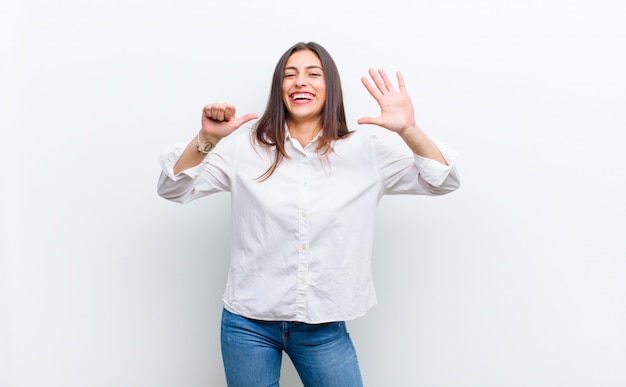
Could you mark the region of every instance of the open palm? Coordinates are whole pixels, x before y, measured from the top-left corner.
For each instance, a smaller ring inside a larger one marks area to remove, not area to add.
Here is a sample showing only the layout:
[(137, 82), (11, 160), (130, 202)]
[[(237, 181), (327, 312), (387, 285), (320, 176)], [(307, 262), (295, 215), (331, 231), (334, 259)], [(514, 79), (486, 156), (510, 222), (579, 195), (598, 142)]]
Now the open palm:
[(365, 76), (361, 78), (363, 84), (380, 106), (381, 112), (379, 116), (375, 117), (363, 117), (358, 120), (358, 124), (371, 124), (379, 126), (395, 132), (400, 132), (411, 127), (415, 126), (414, 109), (410, 98), (407, 92), (403, 77), (400, 72), (397, 73), (398, 85), (398, 91), (396, 91), (391, 81), (383, 69), (379, 69), (377, 73), (374, 69), (369, 69), (369, 74), (374, 84), (371, 83)]

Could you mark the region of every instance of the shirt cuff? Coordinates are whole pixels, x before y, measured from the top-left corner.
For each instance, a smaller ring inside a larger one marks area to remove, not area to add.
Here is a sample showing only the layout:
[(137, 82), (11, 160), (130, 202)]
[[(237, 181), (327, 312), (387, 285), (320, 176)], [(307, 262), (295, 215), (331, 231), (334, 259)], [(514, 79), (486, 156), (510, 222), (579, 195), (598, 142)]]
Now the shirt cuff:
[(202, 163), (198, 164), (198, 165), (180, 172), (178, 174), (174, 174), (173, 168), (182, 154), (185, 148), (185, 146), (181, 144), (176, 144), (165, 149), (159, 156), (159, 163), (161, 168), (167, 177), (173, 181), (177, 181), (185, 176), (193, 178), (197, 177), (200, 173)]
[(454, 150), (445, 144), (433, 139), (442, 154), (448, 165), (445, 165), (435, 160), (427, 158), (414, 154), (415, 161), (419, 171), (424, 180), (433, 186), (438, 187), (443, 183), (455, 166), (458, 153)]

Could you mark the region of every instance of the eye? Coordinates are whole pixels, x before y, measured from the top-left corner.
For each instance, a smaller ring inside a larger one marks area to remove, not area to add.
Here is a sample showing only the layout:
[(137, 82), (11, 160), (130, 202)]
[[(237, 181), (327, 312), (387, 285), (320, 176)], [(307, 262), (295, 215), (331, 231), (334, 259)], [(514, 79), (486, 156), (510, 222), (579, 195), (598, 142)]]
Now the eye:
[(284, 78), (291, 78), (295, 77), (295, 74), (293, 73), (286, 73), (285, 75), (284, 73)]
[(316, 72), (314, 73), (313, 73), (308, 74), (312, 77), (319, 77), (323, 75), (320, 73), (316, 73)]

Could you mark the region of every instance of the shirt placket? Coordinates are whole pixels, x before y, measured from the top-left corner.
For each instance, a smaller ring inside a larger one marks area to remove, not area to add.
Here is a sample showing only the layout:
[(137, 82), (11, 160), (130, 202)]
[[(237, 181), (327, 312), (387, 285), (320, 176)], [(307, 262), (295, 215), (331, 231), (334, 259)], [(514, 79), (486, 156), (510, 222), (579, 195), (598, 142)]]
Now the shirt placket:
[(299, 171), (298, 216), (298, 261), (296, 291), (296, 316), (303, 321), (306, 317), (306, 294), (309, 257), (310, 225), (308, 218), (308, 210), (310, 201), (309, 192), (310, 168), (310, 162), (307, 154), (303, 153), (300, 159)]

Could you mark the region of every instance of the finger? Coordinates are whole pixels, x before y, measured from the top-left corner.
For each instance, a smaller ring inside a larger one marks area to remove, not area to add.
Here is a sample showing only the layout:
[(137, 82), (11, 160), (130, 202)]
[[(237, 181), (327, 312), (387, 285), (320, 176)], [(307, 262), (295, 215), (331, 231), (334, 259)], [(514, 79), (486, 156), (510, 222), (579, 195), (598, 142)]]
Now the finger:
[(204, 107), (204, 116), (208, 119), (213, 120), (217, 120), (217, 118), (219, 114), (219, 104), (209, 104)]
[(230, 105), (225, 105), (223, 111), (223, 119), (224, 121), (228, 121), (232, 118), (236, 116), (235, 115), (236, 110), (234, 106)]
[(387, 75), (385, 71), (382, 68), (378, 70), (378, 72), (384, 83), (385, 87), (387, 91), (394, 92), (395, 90), (393, 86), (393, 84)]
[(212, 105), (208, 104), (210, 105), (205, 105), (203, 108), (203, 118), (211, 119), (211, 115)]
[(396, 75), (397, 75), (398, 85), (400, 92), (402, 92), (406, 93), (406, 87), (404, 79), (402, 73), (398, 71)]
[(381, 94), (384, 94), (389, 91), (387, 87), (379, 75), (377, 74), (375, 70), (370, 68), (368, 72), (373, 81), (376, 85)]
[(211, 110), (211, 118), (214, 120), (219, 121), (223, 121), (224, 119), (224, 105), (222, 104), (213, 105), (213, 106)]
[(377, 100), (382, 96), (380, 92), (373, 86), (365, 76), (364, 75), (361, 79), (362, 83), (371, 95)]

